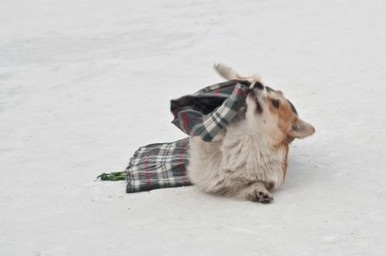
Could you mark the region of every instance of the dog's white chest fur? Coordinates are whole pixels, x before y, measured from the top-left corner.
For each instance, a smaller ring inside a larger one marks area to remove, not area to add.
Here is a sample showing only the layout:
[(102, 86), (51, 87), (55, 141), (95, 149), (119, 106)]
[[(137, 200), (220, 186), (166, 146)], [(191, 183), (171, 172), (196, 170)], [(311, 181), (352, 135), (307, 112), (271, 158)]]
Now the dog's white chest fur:
[(268, 189), (275, 189), (282, 185), (284, 181), (284, 174), (281, 165), (287, 156), (284, 150), (273, 149), (269, 147), (269, 143), (264, 141), (263, 134), (255, 133), (249, 133), (246, 124), (241, 122), (230, 125), (225, 133), (217, 136), (213, 142), (204, 142), (198, 137), (191, 138), (190, 143), (190, 162), (188, 168), (188, 174), (192, 182), (201, 190), (205, 192), (225, 195), (228, 196), (245, 197), (242, 193), (243, 187), (247, 187), (256, 182), (263, 182)]
[(188, 174), (192, 182), (202, 191), (221, 195), (242, 198), (252, 201), (264, 203), (270, 203), (273, 199), (271, 191), (283, 185), (287, 166), (288, 144), (296, 138), (304, 138), (313, 134), (315, 130), (313, 126), (299, 118), (295, 107), (286, 99), (281, 91), (277, 91), (263, 85), (257, 76), (243, 77), (239, 75), (230, 68), (223, 65), (216, 65), (215, 69), (228, 80), (234, 79), (248, 81), (250, 84), (245, 107), (239, 110), (238, 116), (211, 142), (205, 142), (198, 137), (190, 138), (190, 162), (188, 166)]

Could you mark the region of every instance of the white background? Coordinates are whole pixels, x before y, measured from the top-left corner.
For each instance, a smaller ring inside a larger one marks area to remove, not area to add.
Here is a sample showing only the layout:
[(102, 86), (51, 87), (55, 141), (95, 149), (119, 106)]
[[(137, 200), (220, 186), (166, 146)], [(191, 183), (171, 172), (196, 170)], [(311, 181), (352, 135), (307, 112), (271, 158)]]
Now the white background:
[[(0, 5), (0, 252), (1, 256), (101, 255), (385, 255), (386, 219), (385, 120), (386, 72), (386, 6), (384, 1), (308, 1), (304, 0), (252, 1), (104, 0), (1, 0)], [(185, 137), (170, 121), (169, 100), (198, 90), (208, 85), (222, 81), (211, 69), (214, 62), (222, 62), (232, 66), (242, 74), (260, 73), (265, 83), (284, 92), (297, 108), (302, 118), (314, 125), (317, 131), (313, 137), (292, 143), (287, 181), (281, 190), (275, 193), (274, 204), (265, 205), (219, 198), (198, 193), (193, 187), (166, 189), (134, 194), (125, 194), (125, 182), (93, 182), (100, 172), (124, 170), (131, 156), (138, 147), (149, 143), (173, 141)]]

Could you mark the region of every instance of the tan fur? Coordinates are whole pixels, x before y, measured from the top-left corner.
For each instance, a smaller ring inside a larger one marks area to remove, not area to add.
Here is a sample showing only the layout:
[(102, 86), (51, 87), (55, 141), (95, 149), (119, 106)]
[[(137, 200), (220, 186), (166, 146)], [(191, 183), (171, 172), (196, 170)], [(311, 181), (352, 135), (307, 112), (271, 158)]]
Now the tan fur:
[[(303, 138), (314, 133), (314, 128), (309, 124), (303, 121), (292, 111), (289, 103), (281, 91), (270, 91), (265, 88), (261, 90), (252, 88), (246, 100), (246, 113), (241, 112), (213, 142), (205, 142), (198, 137), (192, 137), (190, 141), (190, 162), (188, 166), (188, 174), (192, 182), (202, 191), (214, 194), (245, 199), (265, 203), (273, 201), (272, 192), (283, 184), (286, 176), (289, 144), (294, 138)], [(215, 65), (215, 69), (226, 79), (242, 79), (254, 82), (261, 81), (258, 76), (241, 77), (230, 68), (223, 65)], [(274, 107), (272, 100), (280, 100), (279, 108)], [(256, 111), (259, 104), (262, 111)]]
[(215, 63), (214, 68), (221, 76), (227, 80), (246, 80), (252, 82), (254, 82), (261, 81), (259, 76), (256, 74), (255, 74), (251, 76), (241, 76), (237, 73), (230, 67), (222, 64), (216, 64)]

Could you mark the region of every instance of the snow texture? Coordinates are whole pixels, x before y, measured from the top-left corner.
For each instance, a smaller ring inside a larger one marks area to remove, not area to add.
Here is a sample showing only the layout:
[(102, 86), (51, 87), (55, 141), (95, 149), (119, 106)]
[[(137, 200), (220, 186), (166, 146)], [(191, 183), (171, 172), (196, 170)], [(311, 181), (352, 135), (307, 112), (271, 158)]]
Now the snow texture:
[[(298, 1), (280, 0), (276, 1), (258, 0), (231, 1), (123, 0), (1, 0), (0, 8), (0, 256), (94, 255), (317, 255), (386, 255), (386, 181), (385, 161), (386, 32), (385, 1), (333, 0)], [(214, 62), (222, 62), (232, 66), (242, 74), (259, 73), (267, 84), (276, 89), (281, 89), (296, 106), (302, 118), (316, 126), (316, 135), (301, 141), (295, 141), (291, 146), (288, 175), (284, 187), (274, 194), (276, 200), (270, 205), (220, 198), (199, 193), (192, 187), (156, 190), (143, 193), (125, 194), (125, 182), (93, 182), (100, 172), (123, 170), (136, 148), (149, 143), (174, 141), (185, 136), (170, 123), (169, 100), (196, 91), (205, 86), (222, 81), (211, 69)]]

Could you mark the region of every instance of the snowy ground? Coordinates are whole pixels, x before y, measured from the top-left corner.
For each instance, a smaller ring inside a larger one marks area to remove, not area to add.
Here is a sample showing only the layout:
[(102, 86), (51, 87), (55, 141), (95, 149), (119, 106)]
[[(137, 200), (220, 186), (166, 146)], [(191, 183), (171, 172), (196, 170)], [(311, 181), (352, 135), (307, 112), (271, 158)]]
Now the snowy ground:
[[(386, 138), (385, 134), (386, 58), (386, 5), (384, 1), (330, 1), (248, 0), (242, 1), (104, 0), (1, 0), (0, 7), (0, 256), (102, 255), (386, 255), (386, 173), (385, 168)], [(246, 74), (259, 72), (267, 84), (284, 91), (297, 107), (302, 117), (314, 125), (318, 131), (312, 138), (292, 143), (287, 183), (275, 195), (274, 204), (266, 205), (218, 198), (198, 193), (193, 187), (157, 190), (147, 193), (125, 194), (125, 182), (94, 182), (95, 176), (104, 171), (123, 170), (135, 149), (147, 143), (173, 141), (185, 136), (170, 123), (169, 100), (222, 80), (211, 69), (213, 62), (223, 62)]]

